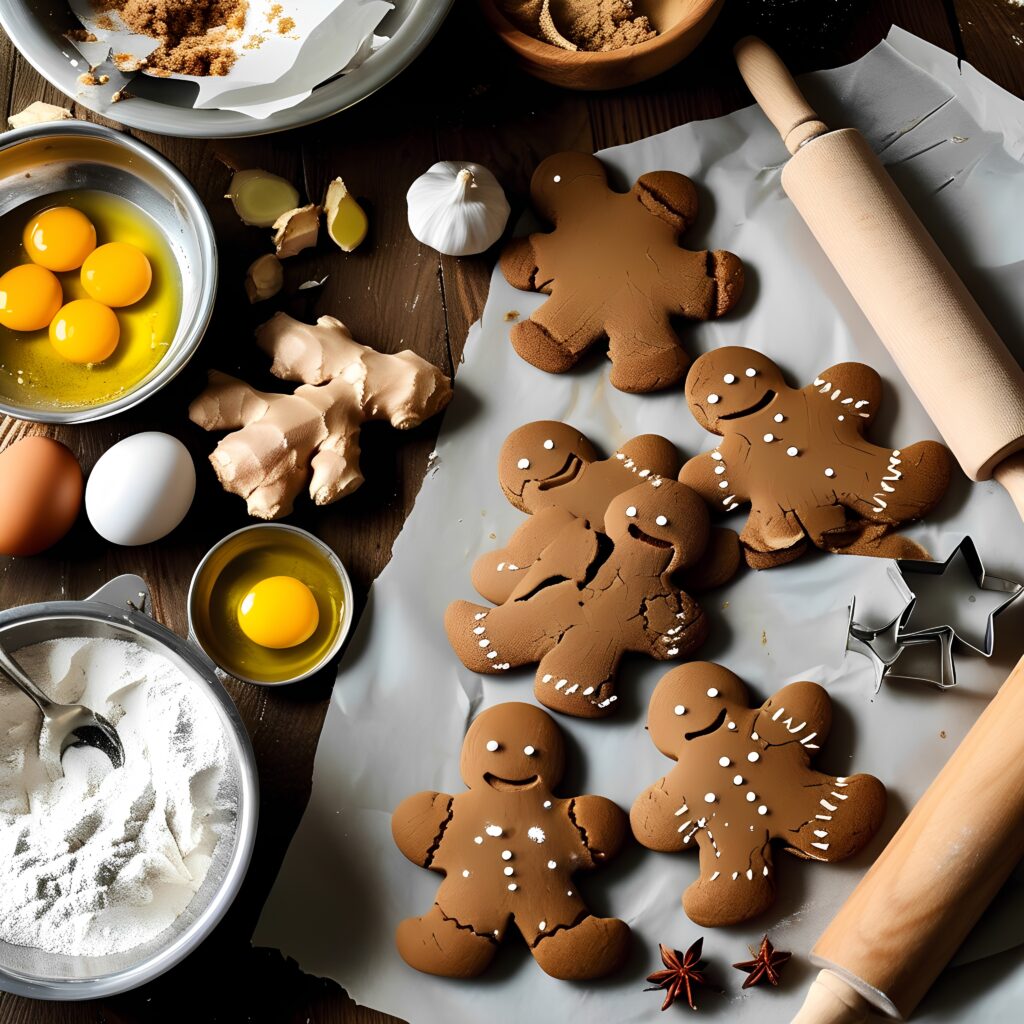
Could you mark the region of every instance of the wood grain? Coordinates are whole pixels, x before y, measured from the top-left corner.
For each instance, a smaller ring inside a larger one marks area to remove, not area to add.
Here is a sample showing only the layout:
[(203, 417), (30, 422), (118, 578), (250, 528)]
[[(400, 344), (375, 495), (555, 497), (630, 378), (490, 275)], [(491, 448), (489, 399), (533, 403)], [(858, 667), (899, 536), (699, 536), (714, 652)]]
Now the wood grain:
[[(183, 439), (195, 458), (200, 480), (195, 506), (183, 526), (159, 544), (143, 549), (113, 549), (102, 544), (83, 522), (55, 550), (32, 559), (0, 561), (0, 606), (88, 593), (119, 572), (139, 572), (152, 584), (157, 618), (181, 634), (186, 630), (184, 597), (194, 565), (212, 542), (246, 523), (243, 504), (219, 490), (205, 461), (214, 439), (189, 424), (184, 412), (211, 366), (245, 376), (260, 386), (277, 387), (252, 343), (252, 329), (271, 309), (248, 307), (241, 290), (245, 268), (267, 245), (265, 232), (243, 227), (222, 197), (230, 175), (219, 155), (290, 176), (317, 201), (327, 180), (339, 173), (370, 210), (371, 236), (356, 254), (342, 255), (325, 243), (288, 265), (289, 285), (328, 275), (323, 288), (302, 293), (286, 307), (297, 316), (335, 313), (348, 323), (359, 339), (392, 351), (405, 345), (452, 371), (459, 365), (467, 330), (483, 309), (494, 253), (465, 259), (442, 258), (415, 243), (405, 228), (405, 192), (413, 177), (439, 158), (468, 158), (487, 164), (508, 188), (515, 215), (522, 209), (529, 176), (541, 157), (563, 148), (592, 149), (625, 143), (697, 118), (715, 117), (750, 102), (729, 55), (734, 40), (750, 32), (762, 33), (797, 71), (840, 64), (857, 58), (882, 38), (892, 21), (955, 53), (960, 33), (935, 0), (829, 0), (792, 0), (786, 4), (731, 0), (704, 43), (683, 64), (633, 89), (589, 94), (567, 92), (522, 75), (479, 17), (474, 0), (461, 0), (436, 40), (412, 67), (368, 101), (317, 126), (268, 138), (221, 144), (137, 134), (179, 166), (195, 185), (211, 214), (220, 242), (221, 290), (213, 323), (192, 365), (160, 395), (114, 421), (52, 432), (78, 452), (86, 471), (112, 442), (143, 429), (164, 429)], [(135, 993), (89, 1004), (41, 1004), (0, 994), (0, 1024), (197, 1024), (250, 1021), (289, 1024), (375, 1024), (392, 1019), (357, 1006), (333, 983), (304, 975), (275, 951), (250, 948), (249, 936), (308, 798), (313, 758), (332, 682), (329, 672), (305, 684), (277, 691), (235, 684), (229, 687), (253, 739), (260, 769), (262, 808), (256, 855), (243, 891), (218, 931), (180, 967)], [(300, 508), (291, 520), (319, 535), (339, 553), (353, 576), (361, 608), (368, 585), (383, 568), (419, 488), (439, 424), (433, 421), (410, 435), (370, 426), (363, 435), (363, 461), (368, 481), (355, 495), (327, 509)], [(990, 33), (974, 17), (988, 2), (957, 0), (965, 51), (979, 70), (1020, 91), (1020, 50), (1005, 32)], [(0, 36), (0, 99), (12, 113), (38, 98), (66, 104)], [(0, 446), (30, 428), (8, 420), (0, 424)]]

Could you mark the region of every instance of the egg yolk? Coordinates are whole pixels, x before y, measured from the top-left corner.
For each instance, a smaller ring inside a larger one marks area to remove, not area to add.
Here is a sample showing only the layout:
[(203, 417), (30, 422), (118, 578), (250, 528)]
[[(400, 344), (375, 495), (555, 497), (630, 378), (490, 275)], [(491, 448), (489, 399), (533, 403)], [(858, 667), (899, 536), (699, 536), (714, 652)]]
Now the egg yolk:
[(119, 341), (120, 329), (116, 314), (109, 307), (91, 299), (79, 299), (68, 303), (59, 310), (50, 324), (49, 334), (51, 343), (61, 356), (71, 362), (86, 364), (98, 363), (108, 358), (115, 350)]
[(113, 307), (129, 306), (143, 298), (149, 290), (152, 280), (151, 264), (145, 254), (136, 246), (123, 242), (111, 242), (100, 246), (91, 252), (82, 264), (81, 275), (82, 284), (87, 294), (97, 301)]
[(94, 225), (83, 213), (70, 207), (54, 207), (39, 214), (26, 226), (23, 236), (23, 245), (30, 259), (36, 264), (52, 271), (63, 272), (79, 268), (96, 246), (97, 237)]
[(24, 332), (40, 330), (46, 327), (60, 308), (62, 300), (62, 289), (59, 281), (51, 271), (34, 264), (24, 264), (15, 267), (0, 276), (0, 324), (12, 331)]
[(319, 610), (314, 595), (306, 584), (291, 576), (275, 576), (259, 581), (246, 595), (239, 606), (238, 619), (242, 631), (251, 641), (264, 647), (282, 649), (294, 647), (306, 641), (315, 631), (319, 623)]

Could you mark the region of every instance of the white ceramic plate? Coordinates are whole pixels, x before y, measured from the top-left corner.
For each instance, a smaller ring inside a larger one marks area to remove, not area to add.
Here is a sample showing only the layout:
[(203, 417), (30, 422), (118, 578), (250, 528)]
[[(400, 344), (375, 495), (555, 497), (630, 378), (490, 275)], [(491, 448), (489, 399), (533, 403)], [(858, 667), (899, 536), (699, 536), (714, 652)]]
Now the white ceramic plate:
[(378, 32), (391, 37), (390, 42), (352, 73), (321, 84), (305, 101), (260, 121), (231, 111), (195, 110), (191, 105), (194, 88), (191, 84), (139, 75), (132, 80), (130, 99), (110, 105), (97, 90), (83, 87), (77, 82), (85, 64), (79, 59), (77, 68), (70, 61), (78, 56), (62, 34), (78, 24), (63, 0), (0, 0), (0, 24), (20, 52), (45, 78), (75, 102), (132, 128), (173, 136), (219, 138), (258, 135), (290, 129), (322, 120), (366, 98), (406, 68), (424, 49), (448, 13), (453, 0), (394, 0), (396, 9), (386, 16)]

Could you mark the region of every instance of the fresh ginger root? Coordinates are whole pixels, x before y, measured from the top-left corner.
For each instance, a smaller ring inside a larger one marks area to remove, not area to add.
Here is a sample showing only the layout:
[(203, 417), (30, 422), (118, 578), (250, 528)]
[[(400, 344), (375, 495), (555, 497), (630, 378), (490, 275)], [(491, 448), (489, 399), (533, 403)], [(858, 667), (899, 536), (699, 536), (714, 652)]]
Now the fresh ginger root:
[(389, 355), (357, 343), (345, 325), (331, 316), (320, 317), (316, 325), (304, 324), (280, 312), (256, 330), (257, 344), (274, 359), (270, 372), (281, 379), (304, 382), (291, 394), (265, 393), (219, 371), (211, 371), (207, 389), (190, 404), (189, 418), (205, 430), (229, 430), (209, 458), (224, 489), (245, 498), (250, 515), (270, 521), (291, 513), (295, 497), (308, 484), (309, 493), (317, 505), (327, 505), (355, 491), (365, 480), (359, 466), (359, 431), (365, 420), (388, 420), (395, 429), (414, 428), (443, 409), (452, 397), (451, 383), (442, 371), (408, 349)]

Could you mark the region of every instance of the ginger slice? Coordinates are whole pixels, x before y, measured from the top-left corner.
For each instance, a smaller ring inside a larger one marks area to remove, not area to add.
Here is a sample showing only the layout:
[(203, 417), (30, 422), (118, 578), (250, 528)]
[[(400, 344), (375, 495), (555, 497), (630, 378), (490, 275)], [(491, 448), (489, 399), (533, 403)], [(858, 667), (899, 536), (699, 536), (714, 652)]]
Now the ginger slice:
[(30, 104), (21, 111), (8, 117), (8, 123), (11, 128), (18, 128), (30, 125), (63, 120), (73, 119), (72, 112), (66, 108), (38, 100)]
[(273, 254), (265, 254), (254, 261), (248, 269), (245, 281), (245, 289), (250, 304), (269, 299), (280, 292), (283, 286), (284, 280), (283, 268), (277, 256)]
[(251, 169), (236, 172), (232, 178), (226, 198), (230, 199), (238, 216), (247, 225), (259, 227), (272, 227), (283, 214), (298, 207), (300, 199), (299, 193), (288, 180), (263, 170)]
[(328, 234), (343, 252), (352, 252), (366, 237), (368, 230), (368, 220), (365, 212), (346, 187), (342, 178), (338, 177), (329, 184), (324, 201), (325, 218)]
[(290, 258), (309, 246), (316, 246), (319, 229), (320, 207), (314, 203), (303, 207), (289, 210), (279, 216), (272, 226), (274, 231), (273, 241), (278, 259)]
[(212, 371), (207, 388), (189, 407), (189, 419), (207, 431), (228, 430), (209, 458), (224, 490), (245, 498), (250, 515), (270, 521), (291, 513), (294, 500), (305, 487), (317, 505), (327, 505), (356, 490), (364, 482), (359, 463), (359, 434), (362, 422), (385, 419), (396, 429), (411, 429), (442, 410), (453, 393), (448, 377), (437, 367), (407, 349), (388, 355), (356, 342), (346, 327), (334, 317), (321, 317), (315, 325), (304, 324), (280, 312), (256, 330), (257, 344), (273, 358), (271, 373), (283, 380), (304, 382), (291, 394), (264, 393), (228, 375)]

